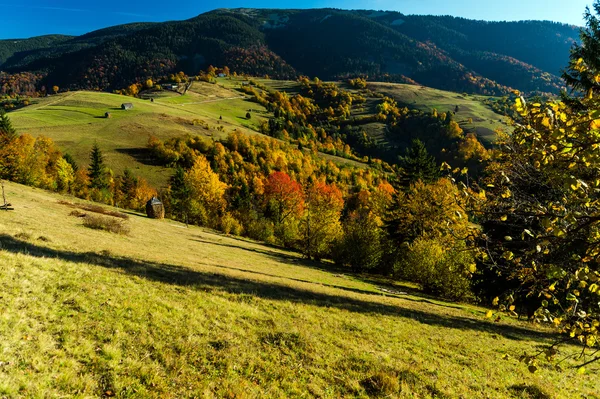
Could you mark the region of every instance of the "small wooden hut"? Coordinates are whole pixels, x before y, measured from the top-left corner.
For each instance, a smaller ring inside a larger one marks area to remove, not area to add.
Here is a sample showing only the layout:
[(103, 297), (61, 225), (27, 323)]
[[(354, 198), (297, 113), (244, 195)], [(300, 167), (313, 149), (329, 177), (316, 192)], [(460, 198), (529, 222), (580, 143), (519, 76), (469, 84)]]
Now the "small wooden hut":
[(149, 218), (158, 219), (164, 219), (165, 215), (165, 209), (163, 204), (158, 198), (154, 197), (146, 203), (146, 213)]
[(133, 104), (131, 103), (124, 103), (121, 105), (121, 109), (124, 110), (130, 110), (134, 108)]

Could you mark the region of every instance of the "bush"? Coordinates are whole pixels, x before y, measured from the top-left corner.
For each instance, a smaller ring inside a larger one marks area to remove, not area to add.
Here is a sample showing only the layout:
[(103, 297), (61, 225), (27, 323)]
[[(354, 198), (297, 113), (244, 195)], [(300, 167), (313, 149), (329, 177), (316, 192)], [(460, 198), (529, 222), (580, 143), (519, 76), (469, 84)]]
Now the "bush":
[(225, 213), (221, 218), (220, 225), (221, 231), (228, 235), (231, 234), (239, 236), (243, 233), (243, 226), (234, 216), (229, 213)]
[(336, 241), (333, 248), (333, 260), (338, 264), (351, 267), (353, 271), (359, 272), (364, 271), (374, 271), (379, 265), (384, 252), (382, 247), (383, 232), (377, 225), (376, 221), (371, 217), (351, 217), (343, 225), (344, 232), (341, 238)]
[(130, 229), (124, 222), (123, 220), (118, 220), (114, 218), (98, 216), (88, 215), (83, 218), (83, 225), (88, 228), (107, 231), (113, 233), (127, 235), (125, 234), (129, 234)]
[(407, 246), (402, 258), (397, 265), (396, 273), (405, 279), (421, 284), (425, 292), (453, 301), (461, 301), (474, 299), (471, 289), (471, 274), (474, 263), (474, 258), (470, 252), (461, 247), (450, 249), (445, 248), (436, 240), (418, 238), (413, 244)]
[(247, 234), (250, 238), (268, 243), (274, 243), (274, 230), (273, 223), (268, 220), (264, 219), (252, 219), (247, 223), (246, 230)]

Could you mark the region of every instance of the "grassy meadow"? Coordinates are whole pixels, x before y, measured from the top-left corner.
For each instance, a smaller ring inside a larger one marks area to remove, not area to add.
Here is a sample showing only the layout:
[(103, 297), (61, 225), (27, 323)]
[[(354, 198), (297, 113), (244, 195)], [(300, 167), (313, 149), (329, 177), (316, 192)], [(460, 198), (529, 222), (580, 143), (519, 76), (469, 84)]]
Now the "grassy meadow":
[[(84, 205), (83, 201), (9, 183), (5, 194), (16, 210), (0, 214), (0, 398), (116, 397), (121, 398), (370, 398), (598, 398), (599, 386), (594, 370), (583, 376), (570, 369), (560, 373), (544, 365), (533, 375), (515, 358), (555, 338), (552, 333), (512, 319), (494, 323), (484, 318), (485, 309), (436, 301), (415, 293), (384, 294), (376, 281), (365, 276), (353, 276), (330, 265), (305, 261), (295, 253), (167, 220), (155, 221), (130, 212), (125, 223), (129, 234), (116, 234), (87, 228), (64, 200)], [(397, 291), (409, 290), (399, 285)]]
[[(20, 133), (28, 133), (35, 136), (42, 135), (52, 138), (64, 152), (68, 152), (82, 165), (88, 165), (89, 152), (94, 142), (98, 142), (104, 153), (108, 164), (116, 172), (121, 172), (128, 167), (157, 187), (163, 186), (172, 172), (167, 169), (153, 165), (147, 154), (146, 145), (150, 136), (155, 136), (163, 140), (184, 135), (203, 135), (216, 139), (222, 138), (235, 129), (254, 135), (266, 111), (259, 105), (248, 101), (238, 92), (222, 88), (205, 87), (211, 85), (196, 81), (186, 96), (168, 92), (159, 93), (154, 101), (98, 92), (70, 92), (34, 100), (33, 105), (10, 113), (11, 121)], [(125, 111), (119, 107), (126, 101), (134, 104), (133, 110)], [(245, 116), (249, 109), (253, 110), (251, 119), (247, 120)], [(110, 118), (103, 117), (107, 111), (111, 114)], [(210, 90), (217, 94), (201, 94)]]
[[(97, 141), (104, 154), (108, 166), (118, 174), (128, 167), (137, 175), (143, 177), (156, 188), (164, 187), (172, 173), (170, 169), (155, 165), (147, 150), (148, 139), (153, 136), (163, 140), (188, 134), (204, 136), (216, 140), (222, 139), (236, 129), (247, 134), (258, 134), (260, 123), (271, 116), (264, 107), (250, 100), (239, 91), (235, 90), (241, 84), (242, 79), (219, 79), (218, 85), (195, 81), (185, 95), (170, 91), (144, 94), (142, 99), (100, 92), (77, 91), (64, 93), (34, 100), (32, 105), (10, 113), (10, 119), (19, 133), (28, 133), (34, 136), (42, 135), (53, 139), (62, 151), (70, 153), (80, 165), (88, 165), (90, 149)], [(326, 154), (319, 154), (324, 158), (340, 164), (350, 164), (366, 168), (366, 164)], [(120, 107), (123, 102), (131, 102), (134, 106), (133, 110), (123, 111)], [(246, 118), (246, 112), (251, 112), (251, 119)], [(106, 112), (110, 112), (110, 118), (104, 118)]]
[[(499, 128), (505, 130), (510, 129), (507, 124), (508, 119), (496, 113), (482, 101), (491, 98), (479, 95), (464, 94), (440, 90), (423, 86), (405, 84), (383, 83), (369, 83), (368, 88), (374, 91), (383, 93), (393, 98), (401, 105), (427, 112), (435, 108), (440, 112), (454, 111), (456, 106), (460, 107), (454, 118), (466, 132), (475, 132), (484, 143), (491, 144), (496, 138), (495, 130)], [(468, 123), (469, 118), (473, 119), (473, 123)]]

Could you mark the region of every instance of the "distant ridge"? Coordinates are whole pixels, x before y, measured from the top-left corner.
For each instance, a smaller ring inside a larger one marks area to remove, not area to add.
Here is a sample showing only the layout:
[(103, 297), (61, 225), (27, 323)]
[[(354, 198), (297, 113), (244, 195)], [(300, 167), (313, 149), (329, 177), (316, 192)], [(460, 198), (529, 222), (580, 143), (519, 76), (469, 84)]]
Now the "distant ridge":
[(567, 64), (570, 46), (578, 39), (578, 27), (545, 21), (488, 22), (445, 16), (417, 16), (385, 11), (324, 9), (286, 10), (240, 8), (214, 10), (187, 20), (161, 23), (137, 23), (106, 28), (77, 37), (58, 35), (44, 36), (21, 40), (0, 40), (0, 70), (8, 73), (27, 72), (42, 73), (45, 77), (39, 84), (56, 85), (65, 88), (112, 90), (122, 88), (136, 81), (179, 71), (194, 74), (209, 65), (228, 66), (233, 71), (282, 79), (292, 79), (300, 75), (318, 76), (323, 79), (340, 79), (361, 74), (373, 80), (415, 83), (452, 91), (498, 95), (517, 89), (528, 92), (557, 93), (561, 88), (560, 70)]

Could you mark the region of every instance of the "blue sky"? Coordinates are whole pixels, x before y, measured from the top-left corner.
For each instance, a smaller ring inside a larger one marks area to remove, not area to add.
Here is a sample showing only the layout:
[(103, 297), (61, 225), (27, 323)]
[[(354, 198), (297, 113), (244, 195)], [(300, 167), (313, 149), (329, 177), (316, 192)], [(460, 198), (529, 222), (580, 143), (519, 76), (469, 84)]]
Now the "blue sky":
[(421, 14), (452, 15), (475, 19), (494, 20), (511, 20), (538, 19), (558, 21), (578, 25), (582, 25), (582, 15), (586, 6), (591, 4), (593, 0), (375, 0), (368, 1), (362, 0), (218, 0), (211, 1), (199, 0), (105, 0), (101, 1), (67, 0), (0, 0), (0, 38), (20, 38), (53, 33), (77, 35), (101, 28), (130, 22), (175, 20), (186, 19), (215, 8), (255, 7), (260, 8), (310, 8), (331, 7), (349, 9), (366, 9), (393, 10), (408, 14)]

